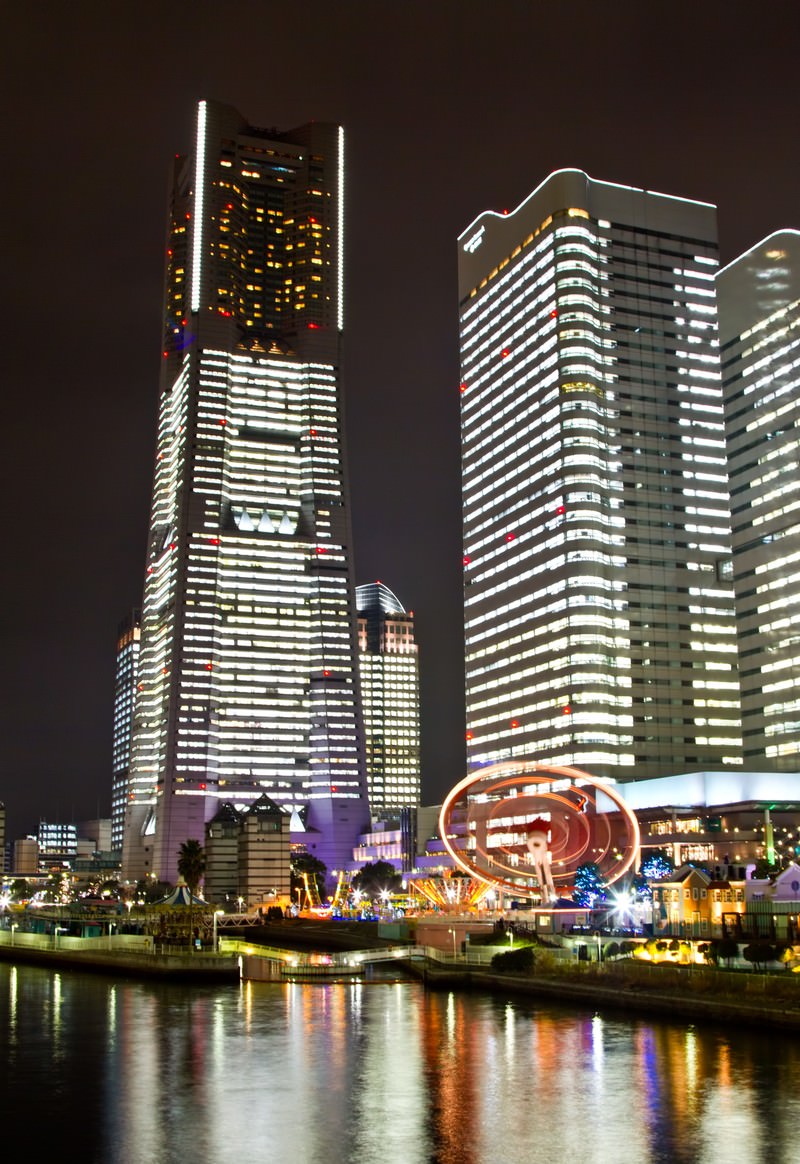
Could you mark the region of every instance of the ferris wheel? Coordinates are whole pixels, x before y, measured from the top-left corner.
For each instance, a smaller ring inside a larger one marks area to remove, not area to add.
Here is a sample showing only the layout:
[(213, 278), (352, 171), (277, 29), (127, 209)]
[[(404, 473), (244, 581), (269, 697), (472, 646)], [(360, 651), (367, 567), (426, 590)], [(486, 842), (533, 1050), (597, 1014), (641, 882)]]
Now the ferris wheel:
[(460, 781), (445, 798), (440, 815), (440, 837), (458, 868), (501, 891), (548, 902), (574, 883), (575, 872), (581, 864), (596, 863), (608, 885), (638, 865), (640, 838), (638, 822), (612, 783), (573, 767), (553, 766), (524, 760), (500, 762), (483, 768)]

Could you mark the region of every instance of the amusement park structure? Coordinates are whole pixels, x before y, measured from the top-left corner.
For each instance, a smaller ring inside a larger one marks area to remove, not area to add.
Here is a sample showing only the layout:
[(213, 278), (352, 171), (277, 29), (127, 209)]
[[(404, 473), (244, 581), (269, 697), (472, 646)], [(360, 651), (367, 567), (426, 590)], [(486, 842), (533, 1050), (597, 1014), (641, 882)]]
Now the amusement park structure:
[(468, 775), (453, 788), (442, 805), (439, 824), (442, 841), (459, 870), (488, 890), (547, 904), (571, 892), (578, 867), (589, 862), (597, 866), (606, 884), (611, 884), (638, 867), (640, 839), (638, 822), (610, 781), (597, 778), (579, 769), (520, 760), (499, 762)]

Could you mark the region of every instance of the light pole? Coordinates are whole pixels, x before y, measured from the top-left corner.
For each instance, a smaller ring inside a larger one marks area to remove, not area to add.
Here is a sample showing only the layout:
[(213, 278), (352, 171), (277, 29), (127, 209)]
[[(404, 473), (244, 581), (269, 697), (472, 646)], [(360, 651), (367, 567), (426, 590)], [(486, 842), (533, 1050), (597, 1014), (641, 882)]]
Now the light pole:
[(218, 949), (218, 918), (224, 915), (224, 911), (220, 910), (215, 910), (213, 914), (213, 941), (212, 943), (214, 952), (216, 953)]

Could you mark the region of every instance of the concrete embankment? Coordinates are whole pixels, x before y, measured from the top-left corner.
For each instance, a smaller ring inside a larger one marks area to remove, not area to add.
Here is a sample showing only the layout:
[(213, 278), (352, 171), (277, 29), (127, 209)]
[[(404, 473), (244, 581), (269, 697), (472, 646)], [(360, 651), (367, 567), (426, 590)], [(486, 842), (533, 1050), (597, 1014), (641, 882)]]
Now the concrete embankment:
[(430, 963), (419, 973), (429, 988), (486, 990), (498, 993), (524, 994), (582, 1006), (623, 1010), (629, 1013), (663, 1015), (692, 1022), (711, 1022), (734, 1026), (748, 1025), (800, 1031), (800, 983), (775, 976), (735, 974), (726, 981), (716, 978), (726, 972), (712, 971), (692, 979), (688, 973), (676, 978), (666, 974), (658, 981), (660, 967), (653, 967), (653, 982), (645, 982), (624, 970), (606, 975), (602, 972), (575, 977), (565, 974), (505, 974), (483, 969), (436, 966)]
[(152, 978), (209, 983), (231, 982), (237, 984), (241, 976), (237, 957), (200, 953), (166, 954), (125, 950), (117, 950), (50, 948), (23, 944), (19, 938), (29, 935), (18, 935), (15, 945), (0, 942), (0, 960), (44, 966), (55, 969), (69, 969), (106, 974), (118, 977)]

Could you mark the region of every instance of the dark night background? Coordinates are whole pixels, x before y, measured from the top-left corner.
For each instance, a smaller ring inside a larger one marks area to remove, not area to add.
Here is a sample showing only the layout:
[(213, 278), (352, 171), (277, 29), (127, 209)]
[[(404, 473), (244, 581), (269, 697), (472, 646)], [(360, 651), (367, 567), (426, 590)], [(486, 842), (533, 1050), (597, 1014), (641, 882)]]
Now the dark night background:
[(436, 802), (463, 772), (463, 719), (458, 418), (456, 237), (482, 209), (513, 207), (554, 168), (577, 165), (592, 176), (718, 203), (724, 263), (776, 228), (800, 225), (800, 163), (797, 145), (798, 8), (795, 2), (572, 0), (385, 0), (121, 2), (40, 2), (2, 6), (2, 288), (5, 521), (1, 800), (7, 804), (9, 838), (34, 828), (39, 817), (66, 820), (109, 813), (113, 666), (116, 624), (140, 599), (155, 437), (166, 188), (169, 157), (192, 146), (194, 102), (204, 95), (234, 104), (252, 123), (289, 128), (311, 119), (341, 121), (348, 132), (346, 376), (350, 473), (358, 582), (382, 578), (416, 614), (422, 673), (423, 801)]

